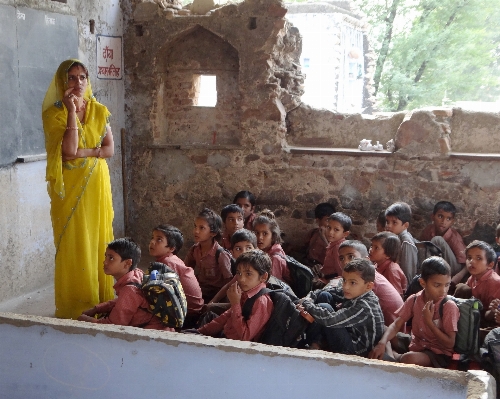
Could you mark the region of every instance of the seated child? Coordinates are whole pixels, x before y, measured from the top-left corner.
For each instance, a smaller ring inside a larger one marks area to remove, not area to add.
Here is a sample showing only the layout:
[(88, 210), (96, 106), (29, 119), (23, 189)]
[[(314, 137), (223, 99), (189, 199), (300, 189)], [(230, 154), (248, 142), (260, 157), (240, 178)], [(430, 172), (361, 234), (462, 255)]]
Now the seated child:
[(161, 262), (177, 273), (184, 291), (187, 302), (187, 315), (183, 327), (188, 328), (192, 327), (198, 318), (203, 307), (204, 303), (200, 286), (191, 267), (187, 267), (181, 259), (176, 255), (183, 245), (183, 235), (179, 229), (170, 225), (158, 225), (153, 229), (149, 247), (149, 254), (154, 257), (156, 262)]
[(483, 308), (481, 312), (481, 327), (485, 328), (490, 327), (495, 325), (494, 316), (494, 309), (490, 309), (490, 305), (493, 300), (500, 298), (500, 276), (492, 270), (496, 259), (496, 254), (490, 245), (483, 241), (475, 240), (466, 247), (466, 266), (470, 276), (466, 284), (458, 284), (455, 292), (455, 296), (461, 298), (469, 298), (473, 296), (481, 301)]
[(273, 214), (274, 213), (267, 209), (259, 213), (259, 214), (254, 221), (253, 229), (257, 238), (257, 246), (271, 257), (272, 265), (272, 274), (273, 276), (290, 284), (290, 272), (286, 263), (285, 254), (281, 246), (281, 232)]
[(342, 275), (342, 285), (344, 300), (340, 309), (336, 309), (326, 304), (316, 305), (310, 297), (301, 299), (301, 306), (314, 317), (315, 321), (308, 330), (308, 335), (312, 335), (312, 340), (315, 344), (321, 336), (327, 341), (327, 349), (331, 352), (366, 356), (382, 336), (384, 329), (384, 322), (378, 299), (372, 291), (375, 274), (375, 268), (368, 259), (355, 259), (345, 265)]
[(495, 270), (497, 273), (497, 275), (500, 271), (500, 224), (498, 224), (496, 228), (496, 238), (495, 236), (496, 243), (495, 250), (496, 254), (498, 257), (496, 261), (496, 265)]
[(243, 227), (249, 230), (253, 230), (253, 223), (256, 216), (254, 212), (256, 199), (254, 195), (249, 191), (239, 191), (233, 199), (233, 203), (239, 206), (243, 210), (244, 214), (244, 225)]
[(233, 277), (231, 271), (231, 257), (226, 251), (221, 250), (217, 258), (217, 252), (218, 248), (222, 248), (216, 240), (221, 235), (222, 221), (220, 216), (210, 209), (204, 208), (195, 219), (194, 228), (194, 237), (195, 243), (189, 251), (185, 259), (185, 265), (193, 268), (203, 294), (203, 298), (205, 302), (209, 302), (218, 291)]
[[(137, 267), (141, 256), (141, 249), (131, 238), (120, 238), (109, 243), (105, 252), (104, 269), (105, 274), (113, 276), (116, 281), (114, 287), (117, 298), (97, 305), (85, 311), (78, 317), (79, 321), (103, 324), (112, 324), (170, 331), (175, 331), (175, 329), (164, 326), (159, 318), (148, 311), (149, 305), (141, 290), (136, 284), (142, 284), (143, 271)], [(101, 314), (105, 316), (98, 318), (94, 317)]]
[(408, 283), (404, 274), (399, 266), (396, 262), (398, 257), (401, 245), (398, 236), (392, 233), (384, 231), (376, 234), (371, 240), (372, 242), (369, 252), (369, 259), (375, 264), (377, 271), (381, 274), (391, 283), (402, 297), (407, 288)]
[(252, 312), (246, 321), (242, 314), (242, 307), (248, 298), (252, 297), (265, 287), (271, 272), (271, 261), (268, 255), (260, 250), (252, 250), (241, 255), (236, 259), (237, 277), (237, 282), (233, 283), (228, 290), (227, 293), (231, 306), (229, 310), (197, 330), (203, 335), (218, 336), (222, 333), (222, 336), (226, 338), (245, 341), (253, 341), (257, 340), (264, 330), (265, 326), (271, 315), (273, 308), (273, 302), (267, 293), (257, 298), (252, 308)]
[[(454, 301), (449, 300), (443, 305), (442, 318), (439, 310), (441, 302), (447, 294), (451, 280), (451, 270), (446, 261), (440, 257), (432, 256), (422, 262), (420, 282), (424, 290), (410, 296), (398, 311), (398, 318), (388, 327), (383, 336), (370, 354), (370, 358), (382, 359), (387, 348), (387, 354), (399, 362), (423, 366), (448, 367), (453, 351), (457, 329), (457, 323), (460, 316), (459, 310)], [(406, 334), (398, 333), (402, 326), (412, 317), (412, 324), (411, 337)], [(391, 340), (391, 345), (386, 345)]]
[(320, 203), (315, 208), (315, 221), (318, 227), (311, 230), (306, 237), (306, 258), (305, 263), (309, 266), (313, 266), (317, 264), (323, 265), (326, 253), (326, 249), (329, 243), (326, 237), (329, 216), (335, 212), (335, 208), (329, 203)]
[(461, 283), (467, 273), (467, 269), (465, 266), (465, 245), (462, 237), (456, 230), (452, 228), (455, 219), (456, 209), (452, 203), (447, 201), (438, 201), (434, 207), (432, 217), (432, 223), (425, 227), (421, 234), (420, 240), (425, 241), (430, 241), (438, 247), (442, 251), (443, 257), (451, 267), (452, 277), (452, 282), (455, 284)]
[(411, 281), (415, 275), (420, 271), (417, 270), (418, 264), (418, 252), (412, 235), (407, 231), (411, 218), (411, 209), (409, 205), (403, 202), (396, 202), (388, 207), (385, 212), (386, 220), (386, 230), (399, 236), (401, 244), (401, 250), (397, 262), (404, 273), (408, 281)]
[[(404, 304), (402, 298), (392, 284), (381, 274), (376, 269), (373, 290), (374, 294), (378, 297), (380, 306), (384, 316), (385, 325), (390, 325), (396, 318), (395, 312)], [(366, 247), (362, 242), (354, 240), (347, 240), (342, 243), (339, 248), (339, 260), (342, 268), (353, 259), (364, 258), (368, 258), (368, 252)]]
[(328, 224), (326, 228), (326, 237), (329, 243), (326, 250), (326, 254), (321, 272), (325, 281), (342, 275), (342, 269), (339, 262), (339, 247), (350, 233), (350, 229), (352, 224), (351, 218), (342, 212), (335, 212), (328, 217)]
[[(252, 250), (257, 249), (257, 240), (254, 232), (250, 230), (244, 229), (238, 229), (231, 237), (231, 252), (233, 259), (237, 259), (241, 254), (248, 252)], [(215, 303), (220, 304), (220, 302), (223, 302), (226, 297), (227, 291), (231, 285), (237, 281), (237, 275), (235, 275), (232, 280), (222, 287), (219, 291), (210, 302), (209, 305)]]
[(224, 249), (229, 250), (231, 249), (231, 237), (235, 231), (243, 228), (244, 222), (244, 212), (237, 204), (231, 204), (224, 207), (221, 212), (221, 216), (224, 227), (224, 232), (220, 241), (220, 244)]

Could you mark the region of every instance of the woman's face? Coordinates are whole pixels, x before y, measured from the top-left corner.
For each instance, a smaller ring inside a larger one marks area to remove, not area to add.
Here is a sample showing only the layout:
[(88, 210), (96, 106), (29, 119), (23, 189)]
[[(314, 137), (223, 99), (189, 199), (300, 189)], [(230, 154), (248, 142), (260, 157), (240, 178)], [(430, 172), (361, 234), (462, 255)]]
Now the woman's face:
[(86, 70), (82, 66), (76, 65), (68, 69), (68, 89), (71, 88), (74, 90), (70, 93), (82, 98), (88, 86), (87, 74)]

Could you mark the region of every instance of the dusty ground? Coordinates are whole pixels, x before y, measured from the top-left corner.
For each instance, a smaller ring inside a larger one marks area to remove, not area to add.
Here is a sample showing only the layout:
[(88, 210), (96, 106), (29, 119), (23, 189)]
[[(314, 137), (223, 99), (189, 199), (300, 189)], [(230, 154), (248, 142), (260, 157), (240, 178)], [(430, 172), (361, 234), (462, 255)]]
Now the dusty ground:
[(27, 314), (40, 316), (53, 317), (55, 313), (54, 294), (54, 288), (53, 284), (50, 284), (30, 293), (9, 300), (4, 302), (0, 302), (0, 312), (10, 312), (20, 314)]

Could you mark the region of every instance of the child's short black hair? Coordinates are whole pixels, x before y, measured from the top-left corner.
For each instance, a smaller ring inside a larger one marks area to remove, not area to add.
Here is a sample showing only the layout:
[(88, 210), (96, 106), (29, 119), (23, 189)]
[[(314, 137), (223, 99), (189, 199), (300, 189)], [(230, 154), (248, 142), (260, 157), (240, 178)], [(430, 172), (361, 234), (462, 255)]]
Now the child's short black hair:
[(327, 202), (323, 202), (325, 203), (321, 203), (316, 206), (314, 212), (316, 220), (317, 219), (322, 219), (323, 217), (332, 215), (335, 211), (335, 207), (331, 204)]
[(396, 202), (391, 205), (387, 208), (385, 212), (385, 216), (393, 216), (400, 220), (403, 224), (406, 223), (410, 223), (412, 214), (410, 206), (407, 203), (403, 202)]
[(236, 204), (229, 204), (224, 207), (221, 212), (221, 217), (224, 224), (226, 221), (226, 219), (229, 213), (239, 213), (243, 218), (244, 216), (244, 211)]
[(177, 228), (173, 226), (161, 224), (153, 228), (153, 231), (157, 231), (162, 232), (165, 236), (167, 240), (167, 247), (174, 248), (173, 255), (177, 254), (181, 249), (184, 243), (183, 236), (182, 232)]
[(386, 225), (386, 217), (385, 211), (381, 211), (378, 215), (376, 221), (376, 223), (381, 225), (384, 226)]
[(231, 248), (233, 248), (235, 244), (245, 241), (249, 242), (254, 246), (252, 247), (257, 248), (257, 239), (255, 233), (252, 231), (243, 228), (238, 230), (232, 235), (230, 240), (231, 244)]
[(447, 201), (440, 201), (435, 204), (433, 211), (433, 214), (435, 214), (440, 210), (451, 213), (454, 218), (456, 213), (456, 208), (451, 202)]
[(396, 262), (398, 258), (401, 247), (401, 242), (398, 236), (390, 232), (386, 231), (384, 232), (380, 232), (372, 237), (371, 242), (376, 241), (380, 242), (384, 251), (385, 255), (389, 257), (392, 262)]
[(233, 200), (233, 203), (237, 203), (236, 202), (239, 198), (243, 198), (248, 199), (248, 200), (252, 206), (252, 207), (255, 206), (256, 199), (254, 195), (249, 191), (248, 191), (244, 190), (246, 191), (241, 191), (236, 194)]
[(347, 215), (341, 212), (335, 212), (329, 216), (329, 220), (331, 220), (339, 222), (344, 230), (344, 232), (349, 231), (352, 225), (352, 221), (350, 217)]
[(282, 241), (281, 236), (281, 232), (274, 215), (272, 211), (268, 209), (264, 209), (264, 210), (260, 212), (256, 218), (254, 219), (253, 224), (254, 230), (256, 225), (263, 224), (268, 225), (270, 230), (272, 234), (272, 245), (276, 244), (276, 243), (280, 244)]
[(138, 244), (134, 242), (132, 238), (128, 237), (120, 238), (111, 241), (106, 247), (115, 252), (121, 257), (122, 261), (130, 259), (132, 260), (132, 264), (129, 269), (129, 271), (136, 269), (141, 257), (141, 250)]
[(484, 251), (487, 262), (489, 264), (496, 261), (497, 257), (496, 253), (491, 246), (487, 243), (483, 241), (477, 240), (473, 240), (466, 248), (465, 253), (467, 256), (467, 253), (470, 249), (474, 248), (478, 248), (483, 250)]
[(424, 260), (421, 265), (421, 273), (420, 277), (425, 281), (434, 275), (442, 275), (451, 276), (451, 269), (449, 265), (442, 257), (436, 256), (431, 256)]
[(368, 251), (366, 247), (361, 241), (355, 240), (346, 240), (341, 243), (339, 247), (339, 250), (344, 247), (348, 247), (353, 248), (358, 251), (363, 258), (367, 257), (368, 255)]
[(219, 239), (221, 235), (222, 229), (222, 225), (223, 225), (221, 217), (217, 213), (212, 210), (208, 208), (204, 208), (197, 216), (197, 218), (201, 218), (205, 220), (209, 226), (211, 232), (216, 234), (214, 238)]
[(236, 259), (235, 264), (235, 269), (238, 270), (238, 266), (242, 264), (250, 266), (258, 272), (259, 276), (261, 276), (268, 272), (268, 279), (271, 275), (272, 262), (271, 259), (266, 253), (259, 249), (255, 249), (250, 251), (249, 251), (242, 254)]
[(375, 268), (371, 261), (365, 258), (357, 258), (347, 263), (344, 268), (344, 272), (350, 273), (355, 272), (359, 273), (361, 277), (365, 283), (374, 282), (375, 278)]

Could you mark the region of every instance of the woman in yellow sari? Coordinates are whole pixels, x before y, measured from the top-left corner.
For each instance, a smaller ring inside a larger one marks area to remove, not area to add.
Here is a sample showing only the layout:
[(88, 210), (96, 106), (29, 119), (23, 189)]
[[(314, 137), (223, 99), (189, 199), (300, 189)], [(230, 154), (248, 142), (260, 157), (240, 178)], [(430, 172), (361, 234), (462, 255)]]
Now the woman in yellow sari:
[(56, 317), (76, 319), (83, 311), (114, 297), (113, 286), (113, 278), (104, 274), (103, 267), (104, 255), (107, 243), (113, 240), (112, 220), (114, 216), (113, 212), (109, 171), (105, 158), (111, 157), (114, 152), (113, 136), (108, 121), (110, 114), (105, 106), (97, 102), (93, 96), (87, 69), (79, 60), (71, 59), (61, 63), (47, 91), (42, 108), (42, 115), (47, 155), (46, 179), (48, 183), (48, 191), (51, 201), (51, 214), (56, 252), (55, 259), (55, 293)]

